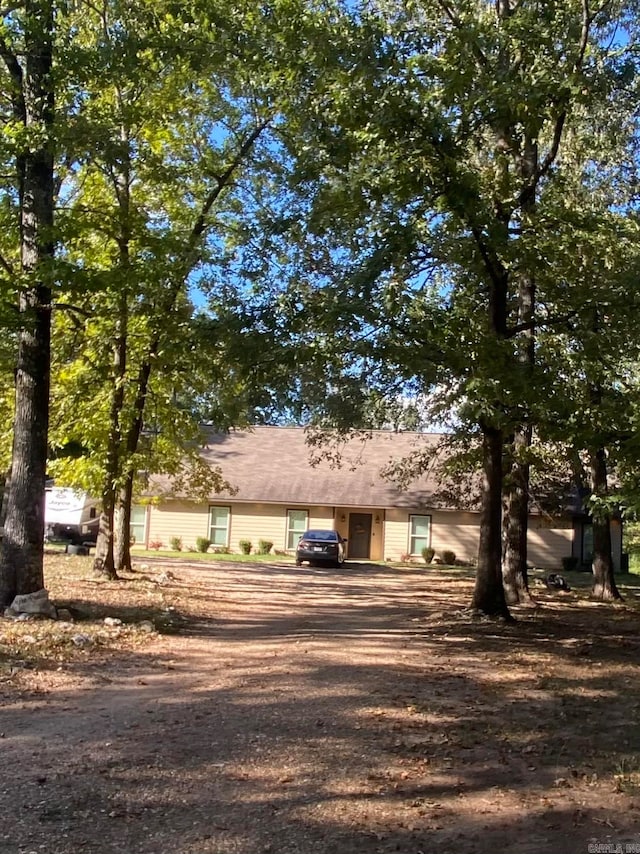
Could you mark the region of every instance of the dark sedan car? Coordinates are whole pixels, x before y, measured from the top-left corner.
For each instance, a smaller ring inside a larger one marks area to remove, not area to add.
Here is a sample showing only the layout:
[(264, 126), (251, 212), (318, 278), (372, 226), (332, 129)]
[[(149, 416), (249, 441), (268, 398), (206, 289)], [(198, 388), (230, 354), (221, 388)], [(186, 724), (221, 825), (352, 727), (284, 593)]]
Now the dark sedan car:
[(342, 566), (345, 560), (345, 540), (335, 530), (307, 530), (299, 540), (296, 552), (296, 565), (300, 566), (304, 560), (313, 563), (330, 563), (337, 567)]

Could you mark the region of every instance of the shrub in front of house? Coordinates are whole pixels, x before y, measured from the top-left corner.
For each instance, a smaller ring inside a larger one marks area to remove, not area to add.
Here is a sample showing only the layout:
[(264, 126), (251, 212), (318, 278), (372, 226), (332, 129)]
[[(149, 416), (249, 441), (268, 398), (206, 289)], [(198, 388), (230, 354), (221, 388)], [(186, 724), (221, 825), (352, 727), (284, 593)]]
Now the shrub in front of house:
[(158, 540), (151, 540), (149, 543), (149, 549), (154, 550), (160, 550), (163, 546), (163, 545), (162, 541)]
[(572, 555), (570, 556), (564, 556), (562, 559), (562, 567), (563, 571), (568, 572), (577, 571), (579, 563), (578, 557)]
[(171, 550), (176, 551), (182, 551), (183, 546), (182, 539), (175, 536), (170, 538), (170, 546)]
[(241, 539), (239, 542), (239, 547), (242, 554), (248, 555), (251, 553), (252, 545), (252, 541), (245, 539)]
[(210, 538), (202, 537), (196, 537), (196, 547), (198, 552), (205, 553), (207, 552), (211, 544)]
[(424, 547), (421, 551), (422, 556), (426, 564), (430, 564), (435, 556), (435, 550), (431, 547)]
[(257, 553), (261, 555), (266, 555), (270, 553), (273, 546), (273, 541), (261, 539), (258, 542), (258, 546)]
[(442, 559), (445, 565), (451, 565), (451, 566), (456, 564), (456, 555), (454, 551), (448, 550), (442, 550), (441, 555)]

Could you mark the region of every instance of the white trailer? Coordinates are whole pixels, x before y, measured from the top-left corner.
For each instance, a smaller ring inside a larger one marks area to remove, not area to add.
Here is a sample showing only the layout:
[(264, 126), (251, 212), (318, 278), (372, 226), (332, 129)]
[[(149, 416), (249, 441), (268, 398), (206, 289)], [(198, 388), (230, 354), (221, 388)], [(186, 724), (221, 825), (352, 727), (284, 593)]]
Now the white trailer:
[(87, 545), (95, 543), (99, 524), (98, 501), (90, 497), (85, 492), (79, 492), (70, 488), (54, 487), (47, 488), (45, 496), (45, 540), (66, 542), (76, 545)]

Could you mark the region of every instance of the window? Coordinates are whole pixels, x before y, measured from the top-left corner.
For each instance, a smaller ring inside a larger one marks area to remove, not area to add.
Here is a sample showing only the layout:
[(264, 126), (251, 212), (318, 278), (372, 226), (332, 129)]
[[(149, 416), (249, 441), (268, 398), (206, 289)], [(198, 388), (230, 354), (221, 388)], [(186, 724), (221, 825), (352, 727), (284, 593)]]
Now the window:
[(410, 520), (409, 554), (414, 555), (420, 555), (423, 548), (430, 546), (430, 528), (431, 516), (411, 515)]
[(130, 538), (132, 543), (144, 544), (146, 539), (146, 506), (142, 505), (133, 505), (131, 509), (130, 526)]
[(287, 529), (286, 548), (290, 550), (295, 549), (300, 538), (307, 529), (308, 525), (308, 511), (304, 510), (287, 510)]
[(213, 545), (224, 546), (228, 546), (230, 508), (226, 507), (211, 506), (209, 509), (209, 539)]

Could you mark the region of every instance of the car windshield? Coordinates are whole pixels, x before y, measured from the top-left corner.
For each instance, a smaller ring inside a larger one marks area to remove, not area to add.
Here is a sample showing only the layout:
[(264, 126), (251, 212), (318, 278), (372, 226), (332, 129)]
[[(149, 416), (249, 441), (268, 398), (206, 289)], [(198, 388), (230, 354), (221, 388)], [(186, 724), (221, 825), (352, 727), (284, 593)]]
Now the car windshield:
[(310, 540), (329, 541), (334, 542), (338, 541), (338, 536), (336, 532), (331, 530), (309, 530), (302, 537), (303, 540)]

